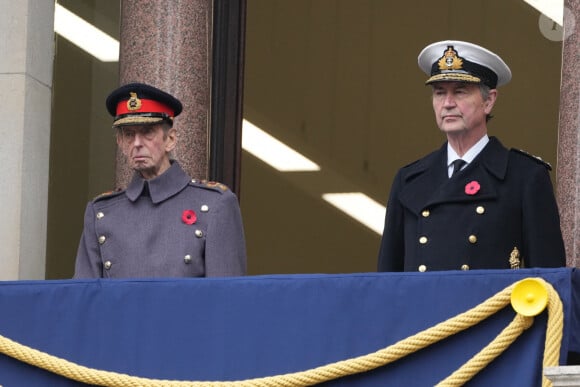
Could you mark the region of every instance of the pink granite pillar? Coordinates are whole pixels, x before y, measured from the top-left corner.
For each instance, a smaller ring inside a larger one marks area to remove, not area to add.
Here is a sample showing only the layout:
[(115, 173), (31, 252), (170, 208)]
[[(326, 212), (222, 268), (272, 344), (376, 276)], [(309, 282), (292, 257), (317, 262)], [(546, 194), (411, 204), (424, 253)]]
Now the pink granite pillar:
[(571, 267), (578, 267), (580, 262), (580, 190), (580, 141), (579, 137), (580, 113), (580, 3), (576, 0), (565, 0), (564, 25), (564, 32), (560, 102), (558, 151), (557, 174), (557, 197), (560, 209), (562, 230), (566, 248), (567, 258), (567, 265)]
[[(120, 83), (141, 82), (147, 83), (171, 93), (182, 101), (184, 110), (176, 119), (174, 125), (178, 132), (178, 144), (174, 156), (191, 176), (199, 178), (206, 178), (208, 173), (208, 139), (209, 123), (212, 26), (212, 0), (121, 0)], [(126, 187), (132, 174), (120, 152), (117, 152), (116, 187)]]

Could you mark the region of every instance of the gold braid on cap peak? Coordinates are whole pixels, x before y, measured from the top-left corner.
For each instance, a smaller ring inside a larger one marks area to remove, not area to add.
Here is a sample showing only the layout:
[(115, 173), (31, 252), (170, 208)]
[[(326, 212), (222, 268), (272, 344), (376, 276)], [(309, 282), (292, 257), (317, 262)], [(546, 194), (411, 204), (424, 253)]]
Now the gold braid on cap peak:
[(128, 125), (140, 125), (140, 124), (144, 125), (155, 124), (163, 121), (166, 119), (170, 121), (170, 123), (173, 122), (173, 117), (150, 117), (142, 115), (140, 116), (133, 116), (127, 115), (129, 116), (122, 117), (113, 122), (113, 127)]
[(464, 82), (477, 83), (481, 83), (481, 78), (477, 77), (470, 74), (460, 73), (440, 73), (429, 78), (425, 83), (428, 84), (437, 81), (450, 80)]

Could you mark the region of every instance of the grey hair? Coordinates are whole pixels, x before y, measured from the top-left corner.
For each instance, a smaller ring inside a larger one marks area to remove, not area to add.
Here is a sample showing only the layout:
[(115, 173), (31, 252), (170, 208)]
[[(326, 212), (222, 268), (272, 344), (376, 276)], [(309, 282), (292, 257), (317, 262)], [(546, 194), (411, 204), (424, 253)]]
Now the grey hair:
[[(485, 102), (489, 97), (489, 95), (491, 88), (483, 83), (479, 83), (479, 87), (482, 98)], [(491, 114), (487, 114), (486, 117), (486, 122), (489, 122), (493, 117)]]

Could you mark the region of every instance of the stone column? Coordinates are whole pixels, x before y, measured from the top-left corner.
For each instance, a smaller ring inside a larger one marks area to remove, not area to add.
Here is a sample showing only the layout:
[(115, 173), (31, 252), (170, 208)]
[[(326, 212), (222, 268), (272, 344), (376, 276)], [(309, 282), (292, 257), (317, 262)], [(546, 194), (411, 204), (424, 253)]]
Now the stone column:
[(54, 32), (53, 27), (54, 1), (0, 0), (0, 32), (3, 36), (0, 40), (0, 101), (0, 115), (3, 119), (0, 128), (0, 179), (2, 186), (0, 193), (0, 280), (33, 279), (45, 279), (45, 269), (49, 153), (52, 75), (54, 51)]
[(579, 136), (580, 112), (580, 2), (576, 0), (564, 0), (564, 34), (560, 102), (557, 178), (557, 197), (560, 209), (562, 230), (566, 248), (568, 266), (578, 267), (580, 263), (580, 190), (580, 140)]
[[(212, 9), (210, 0), (141, 0), (137, 2), (130, 0), (122, 0), (121, 5), (120, 80), (121, 84), (133, 82), (144, 82), (169, 92), (181, 100), (184, 106), (183, 113), (176, 118), (174, 126), (178, 133), (178, 143), (174, 156), (192, 177), (207, 178), (208, 160), (208, 136), (209, 120), (212, 30)], [(117, 187), (126, 187), (132, 173), (128, 168), (122, 155), (118, 151), (117, 158), (116, 181)]]

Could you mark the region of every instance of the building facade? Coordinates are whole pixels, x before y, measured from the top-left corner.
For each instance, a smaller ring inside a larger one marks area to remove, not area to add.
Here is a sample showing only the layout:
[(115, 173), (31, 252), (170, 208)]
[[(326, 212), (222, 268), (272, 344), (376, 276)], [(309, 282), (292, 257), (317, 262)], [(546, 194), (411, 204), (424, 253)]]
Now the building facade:
[[(117, 153), (103, 99), (121, 82), (148, 81), (173, 92), (185, 102), (186, 112), (177, 124), (181, 146), (176, 156), (194, 177), (222, 180), (239, 194), (246, 228), (250, 274), (309, 272), (347, 272), (374, 271), (380, 235), (320, 199), (325, 193), (360, 192), (384, 205), (395, 170), (443, 142), (434, 126), (422, 75), (416, 66), (416, 54), (429, 42), (449, 38), (475, 41), (500, 52), (514, 72), (514, 81), (502, 91), (491, 130), (510, 146), (521, 147), (552, 162), (569, 266), (578, 266), (579, 237), (575, 231), (580, 221), (577, 189), (579, 152), (578, 132), (580, 73), (577, 69), (580, 6), (572, 0), (564, 0), (563, 29), (521, 0), (475, 1), (468, 6), (453, 0), (424, 7), (380, 1), (251, 0), (236, 2), (203, 0), (147, 1), (102, 0), (2, 1), (4, 12), (0, 17), (4, 54), (0, 60), (1, 104), (4, 140), (0, 145), (3, 187), (0, 193), (0, 258), (3, 264), (0, 280), (70, 278), (86, 202), (100, 193), (124, 185), (130, 175)], [(315, 172), (285, 172), (276, 170), (242, 149), (242, 117), (320, 165)], [(54, 32), (56, 7), (63, 7), (116, 39), (120, 44), (118, 61), (101, 61)]]

